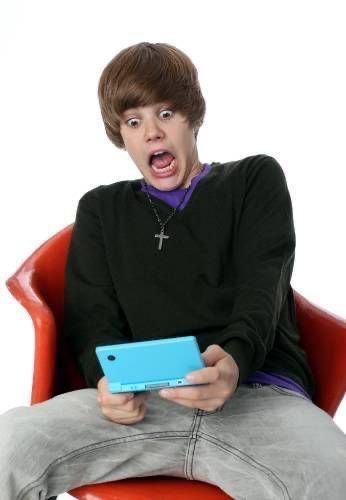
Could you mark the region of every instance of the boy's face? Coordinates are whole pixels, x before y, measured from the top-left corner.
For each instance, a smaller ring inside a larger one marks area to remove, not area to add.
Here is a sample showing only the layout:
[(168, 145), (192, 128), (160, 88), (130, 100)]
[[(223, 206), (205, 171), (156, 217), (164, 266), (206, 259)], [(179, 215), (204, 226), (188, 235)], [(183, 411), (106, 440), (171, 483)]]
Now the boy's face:
[[(171, 109), (168, 101), (152, 105), (128, 109), (122, 115), (120, 126), (120, 131), (127, 151), (148, 184), (153, 186), (160, 190), (169, 191), (179, 187), (188, 187), (192, 178), (200, 172), (202, 164), (199, 162), (195, 134), (184, 115)], [(159, 169), (173, 158), (169, 155), (158, 156), (154, 162), (156, 167), (151, 163), (151, 153), (162, 150), (171, 153), (175, 159), (170, 163), (170, 167)]]

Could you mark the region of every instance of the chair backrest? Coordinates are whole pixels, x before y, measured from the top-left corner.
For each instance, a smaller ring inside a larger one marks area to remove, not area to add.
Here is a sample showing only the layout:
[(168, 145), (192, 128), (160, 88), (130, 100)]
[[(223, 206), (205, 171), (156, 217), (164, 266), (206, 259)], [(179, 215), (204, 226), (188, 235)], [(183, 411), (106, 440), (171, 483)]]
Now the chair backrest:
[[(64, 271), (74, 223), (72, 223), (43, 243), (20, 267), (6, 282), (7, 287), (17, 300), (25, 307), (32, 318), (35, 330), (35, 357), (31, 403), (37, 403), (61, 393), (86, 387), (84, 380), (62, 335), (63, 320)], [(305, 351), (316, 382), (316, 391), (314, 402), (331, 415), (334, 414), (345, 392), (346, 384), (346, 371), (345, 367), (346, 351), (346, 321), (314, 305), (293, 289), (296, 306), (297, 325), (301, 334), (301, 344)]]

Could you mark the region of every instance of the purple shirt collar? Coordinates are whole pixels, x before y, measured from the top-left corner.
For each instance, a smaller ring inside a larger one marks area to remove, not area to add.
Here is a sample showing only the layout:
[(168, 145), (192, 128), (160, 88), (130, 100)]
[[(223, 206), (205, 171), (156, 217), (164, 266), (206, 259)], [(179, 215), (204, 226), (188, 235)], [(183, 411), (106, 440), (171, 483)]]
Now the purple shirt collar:
[[(163, 191), (158, 189), (151, 185), (148, 185), (148, 192), (152, 195), (160, 199), (174, 208), (178, 207), (184, 195), (186, 188), (178, 188), (168, 191)], [(187, 194), (182, 204), (179, 209), (180, 210), (184, 209), (188, 202), (194, 190), (200, 179), (209, 173), (212, 168), (210, 164), (204, 163), (201, 172), (197, 175), (193, 177), (191, 181), (191, 185)], [(144, 179), (141, 179), (141, 191), (145, 191)]]

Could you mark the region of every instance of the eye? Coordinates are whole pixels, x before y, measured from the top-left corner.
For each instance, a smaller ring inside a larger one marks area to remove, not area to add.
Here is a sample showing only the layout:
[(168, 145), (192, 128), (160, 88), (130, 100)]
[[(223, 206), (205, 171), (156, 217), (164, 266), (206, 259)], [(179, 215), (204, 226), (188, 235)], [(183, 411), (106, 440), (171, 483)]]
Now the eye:
[(169, 119), (172, 115), (173, 117), (174, 112), (173, 111), (169, 109), (166, 109), (162, 111), (161, 110), (160, 115), (166, 114), (166, 118), (167, 116), (168, 113), (168, 117)]
[[(163, 109), (159, 114), (164, 118), (162, 119), (166, 120), (170, 118), (174, 115), (174, 111), (170, 109)], [(126, 124), (131, 128), (137, 128), (137, 127), (139, 124), (139, 119), (137, 118), (128, 118), (130, 119), (126, 120)]]
[(131, 128), (135, 128), (131, 125), (131, 122), (135, 122), (137, 121), (138, 123), (138, 119), (134, 118), (131, 118), (127, 120), (126, 122)]

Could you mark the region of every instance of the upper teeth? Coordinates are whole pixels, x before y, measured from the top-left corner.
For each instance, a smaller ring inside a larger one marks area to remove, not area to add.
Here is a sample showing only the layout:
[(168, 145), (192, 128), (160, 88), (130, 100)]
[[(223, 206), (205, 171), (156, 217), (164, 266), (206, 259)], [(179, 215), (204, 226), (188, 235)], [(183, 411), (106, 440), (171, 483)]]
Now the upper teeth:
[(152, 154), (155, 155), (156, 155), (164, 153), (166, 151), (162, 150), (164, 151), (159, 151)]

